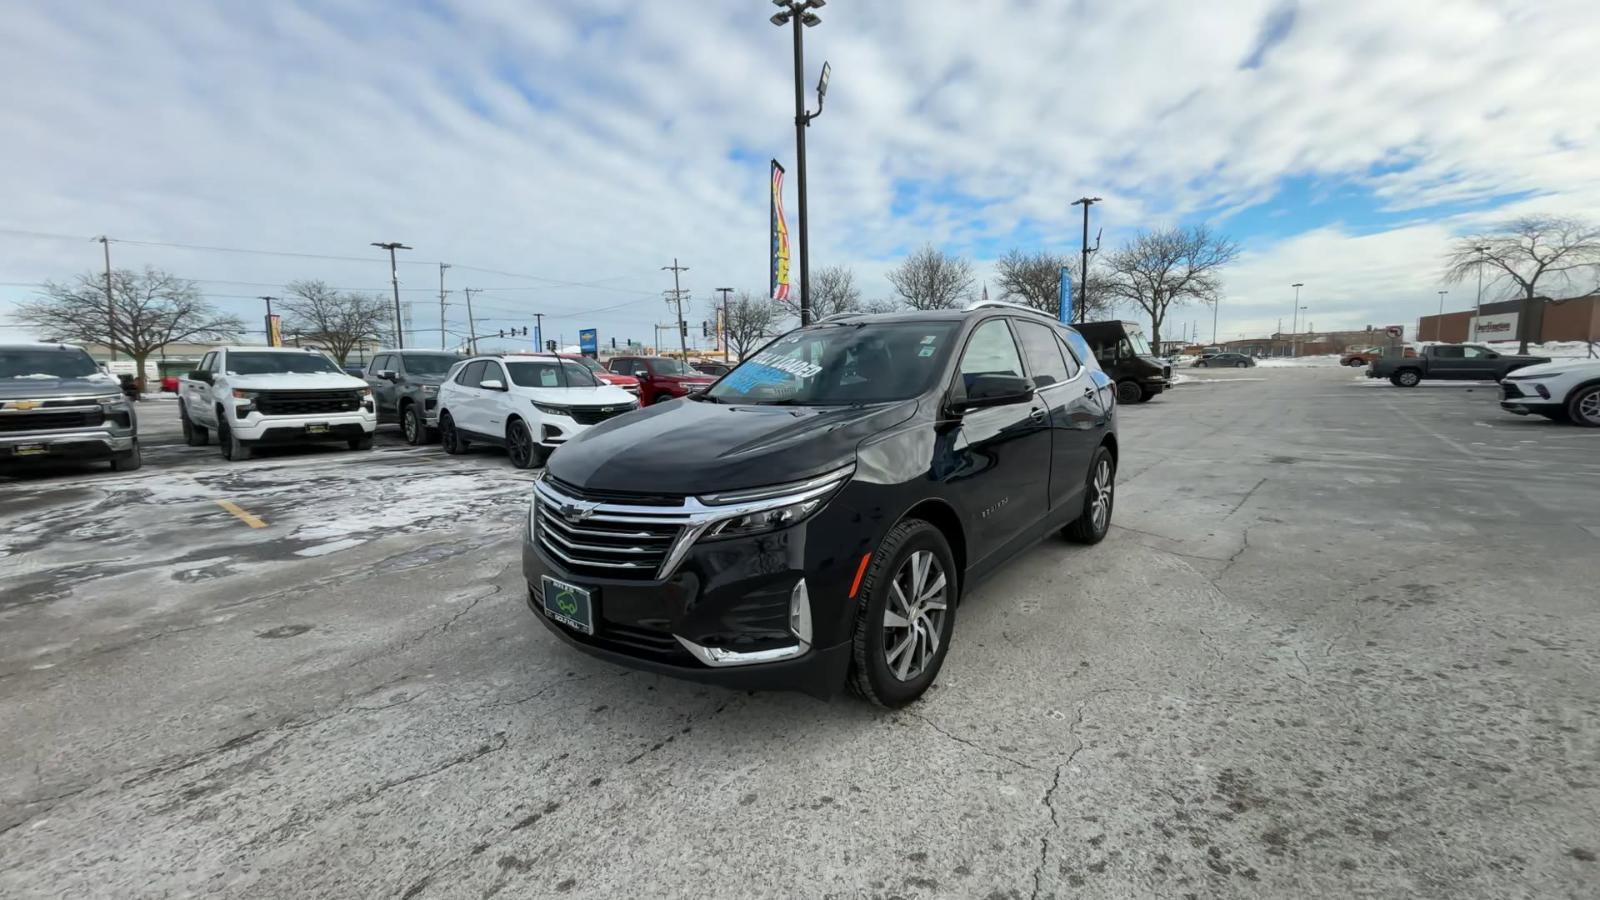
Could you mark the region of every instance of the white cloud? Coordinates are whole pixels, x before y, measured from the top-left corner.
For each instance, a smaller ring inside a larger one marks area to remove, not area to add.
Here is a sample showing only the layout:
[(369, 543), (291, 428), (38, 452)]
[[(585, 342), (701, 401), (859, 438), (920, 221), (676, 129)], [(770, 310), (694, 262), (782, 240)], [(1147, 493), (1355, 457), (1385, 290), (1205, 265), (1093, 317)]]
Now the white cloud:
[[(96, 265), (95, 235), (365, 256), (369, 240), (406, 240), (415, 259), (457, 262), (450, 284), (522, 289), (482, 294), (483, 315), (525, 322), (532, 311), (556, 314), (551, 334), (595, 323), (605, 336), (649, 338), (674, 254), (692, 268), (685, 283), (702, 302), (720, 285), (760, 288), (766, 280), (765, 168), (736, 160), (794, 156), (788, 34), (765, 23), (762, 3), (456, 2), (430, 7), (372, 3), (87, 5), (37, 2), (12, 5), (0, 27), (3, 226), (85, 236), (81, 245), (0, 234), (0, 283), (63, 277)], [(1128, 230), (1265, 201), (1287, 176), (1354, 181), (1395, 211), (1529, 192), (1514, 208), (1586, 211), (1600, 199), (1600, 80), (1589, 76), (1600, 32), (1588, 3), (1436, 0), (1299, 4), (1289, 33), (1244, 69), (1276, 0), (1224, 4), (926, 0), (828, 5), (807, 37), (810, 78), (827, 58), (835, 68), (827, 110), (810, 131), (814, 264), (853, 263), (869, 293), (886, 292), (880, 273), (895, 250), (931, 240), (987, 257), (994, 241), (1020, 231), (1062, 250), (1076, 246), (1075, 196), (1096, 192), (1108, 245)], [(1290, 212), (1306, 232), (1276, 243), (1248, 242), (1222, 311), (1223, 332), (1274, 326), (1289, 281), (1307, 281), (1330, 326), (1413, 320), (1432, 294), (1441, 245), (1469, 221), (1456, 214), (1368, 235), (1309, 208)], [(210, 293), (246, 298), (270, 289), (226, 284), (317, 277), (352, 287), (385, 288), (386, 265), (201, 253), (114, 244), (118, 264), (153, 263), (202, 280)], [(605, 286), (578, 290), (466, 271), (467, 264)], [(437, 271), (403, 265), (408, 295), (425, 302)], [(897, 185), (923, 183), (920, 203), (896, 217)], [(0, 285), (0, 310), (27, 290)], [(224, 296), (228, 308), (254, 313), (254, 301)]]

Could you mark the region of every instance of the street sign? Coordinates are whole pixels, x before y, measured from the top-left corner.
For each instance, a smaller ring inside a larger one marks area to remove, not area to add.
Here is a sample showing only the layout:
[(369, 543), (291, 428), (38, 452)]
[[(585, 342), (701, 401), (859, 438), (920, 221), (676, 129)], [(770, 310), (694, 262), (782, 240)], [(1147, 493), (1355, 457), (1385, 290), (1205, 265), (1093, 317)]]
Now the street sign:
[(1403, 336), (1403, 326), (1395, 325), (1389, 325), (1385, 330), (1388, 335), (1392, 337), (1398, 338)]

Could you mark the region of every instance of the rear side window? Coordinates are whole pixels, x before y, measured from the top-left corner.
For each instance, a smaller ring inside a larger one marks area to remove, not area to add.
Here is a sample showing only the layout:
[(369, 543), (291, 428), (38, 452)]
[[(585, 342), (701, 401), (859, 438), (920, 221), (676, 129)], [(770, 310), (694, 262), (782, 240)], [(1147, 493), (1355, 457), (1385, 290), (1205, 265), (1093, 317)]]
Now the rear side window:
[(959, 370), (963, 393), (969, 388), (974, 378), (981, 375), (1005, 375), (1022, 377), (1022, 364), (1015, 342), (1004, 319), (993, 319), (982, 324), (973, 332), (962, 357)]
[(1071, 376), (1063, 360), (1059, 343), (1055, 340), (1053, 329), (1035, 322), (1017, 321), (1015, 325), (1033, 377), (1035, 388), (1043, 388), (1069, 380)]
[(465, 364), (455, 382), (465, 387), (477, 387), (482, 378), (487, 365), (486, 361), (479, 360)]
[(618, 373), (627, 373), (631, 375), (634, 359), (626, 357), (613, 358), (609, 363), (610, 372)]

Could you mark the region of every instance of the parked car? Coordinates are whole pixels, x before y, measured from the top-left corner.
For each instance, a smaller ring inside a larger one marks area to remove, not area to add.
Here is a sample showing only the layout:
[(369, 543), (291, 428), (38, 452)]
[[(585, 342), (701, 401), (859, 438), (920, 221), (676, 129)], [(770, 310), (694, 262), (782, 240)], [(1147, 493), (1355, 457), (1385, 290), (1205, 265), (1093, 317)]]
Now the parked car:
[(611, 372), (630, 375), (637, 379), (639, 387), (639, 398), (641, 405), (647, 406), (688, 395), (691, 391), (698, 390), (710, 385), (715, 379), (693, 370), (675, 358), (655, 356), (618, 356), (609, 361), (608, 366)]
[(134, 471), (142, 466), (135, 411), (116, 379), (102, 372), (90, 355), (80, 347), (58, 344), (4, 344), (0, 346), (0, 465), (39, 459), (109, 460), (113, 471)]
[(690, 365), (694, 370), (703, 374), (718, 378), (728, 373), (733, 368), (730, 365), (717, 362), (695, 362)]
[(1388, 378), (1395, 386), (1414, 387), (1425, 379), (1499, 381), (1516, 369), (1551, 361), (1548, 357), (1526, 356), (1501, 354), (1484, 346), (1463, 344), (1453, 345), (1437, 344), (1428, 346), (1416, 357), (1382, 357), (1373, 361), (1367, 372), (1368, 378)]
[(1600, 359), (1571, 359), (1522, 367), (1502, 380), (1501, 408), (1520, 415), (1537, 414), (1556, 421), (1567, 422), (1587, 427), (1600, 427)]
[(370, 450), (377, 417), (372, 390), (366, 383), (345, 373), (323, 353), (307, 348), (234, 346), (212, 349), (180, 384), (179, 413), (185, 439), (190, 446), (205, 446), (214, 430), (223, 457), (230, 460), (249, 459), (259, 445), (304, 443), (343, 440), (351, 450)]
[[(1368, 365), (1375, 360), (1381, 358), (1386, 354), (1382, 347), (1369, 347), (1348, 352), (1340, 359), (1340, 365), (1355, 367), (1362, 367)], [(1406, 347), (1403, 356), (1414, 359), (1417, 355), (1415, 348)]]
[(742, 689), (795, 689), (829, 697), (847, 683), (869, 700), (890, 707), (912, 702), (931, 686), (950, 648), (962, 593), (1020, 551), (1054, 532), (1089, 545), (1104, 539), (1111, 521), (1118, 446), (1114, 381), (1099, 368), (1082, 337), (1053, 318), (1017, 307), (982, 303), (963, 309), (839, 317), (783, 334), (707, 391), (592, 428), (553, 454), (535, 489), (521, 558), (534, 615), (571, 647), (624, 666)]
[(166, 393), (177, 393), (179, 388), (180, 377), (173, 375), (163, 376), (161, 380), (161, 392)]
[(1192, 362), (1191, 367), (1203, 368), (1216, 367), (1225, 367), (1246, 368), (1255, 366), (1257, 362), (1249, 356), (1239, 353), (1224, 352), (1211, 355)]
[(1119, 401), (1125, 403), (1143, 402), (1172, 387), (1171, 365), (1153, 355), (1137, 323), (1112, 321), (1084, 323), (1074, 326), (1092, 348), (1100, 366), (1116, 381)]
[(462, 359), (457, 353), (445, 351), (411, 350), (379, 350), (371, 359), (365, 379), (372, 390), (377, 408), (379, 424), (398, 423), (407, 442), (416, 445), (437, 440), (437, 398), (439, 386), (453, 365)]
[(636, 397), (639, 393), (639, 380), (633, 376), (611, 371), (601, 365), (593, 358), (579, 354), (559, 354), (561, 358), (574, 361), (585, 367), (595, 378), (603, 383), (619, 387)]
[(622, 388), (600, 382), (580, 363), (552, 354), (479, 355), (457, 366), (439, 391), (439, 426), (445, 451), (452, 454), (464, 453), (473, 442), (506, 447), (512, 464), (519, 469), (541, 466), (550, 453), (594, 426), (639, 408), (636, 399)]

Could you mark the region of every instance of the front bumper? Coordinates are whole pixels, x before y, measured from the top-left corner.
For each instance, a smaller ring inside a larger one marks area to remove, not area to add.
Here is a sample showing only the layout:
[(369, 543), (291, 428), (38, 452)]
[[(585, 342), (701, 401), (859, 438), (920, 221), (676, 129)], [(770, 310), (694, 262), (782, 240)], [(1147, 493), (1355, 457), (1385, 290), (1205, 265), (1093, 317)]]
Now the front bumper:
[[(228, 423), (230, 431), (241, 441), (268, 443), (290, 443), (305, 441), (346, 439), (372, 434), (377, 428), (377, 412), (362, 411), (303, 416), (263, 416), (253, 411), (246, 419), (231, 419)], [(308, 426), (328, 426), (325, 433), (308, 433)]]
[[(546, 553), (526, 530), (521, 554), (530, 610), (540, 622), (576, 649), (618, 665), (735, 689), (795, 690), (826, 699), (842, 689), (851, 660), (849, 634), (844, 625), (854, 606), (846, 597), (848, 587), (833, 566), (806, 568), (806, 528), (815, 518), (784, 531), (695, 545), (666, 580), (599, 577), (574, 571)], [(802, 576), (807, 580), (814, 631), (812, 645), (798, 656), (773, 662), (713, 666), (699, 660), (678, 638), (704, 646), (750, 653), (796, 645), (796, 639), (788, 629), (790, 596)], [(542, 579), (545, 575), (592, 590), (595, 633), (587, 636), (553, 620), (544, 613)]]
[(41, 457), (84, 459), (104, 458), (133, 449), (135, 438), (131, 430), (124, 432), (107, 429), (45, 433), (13, 433), (0, 437), (0, 460), (10, 461)]

